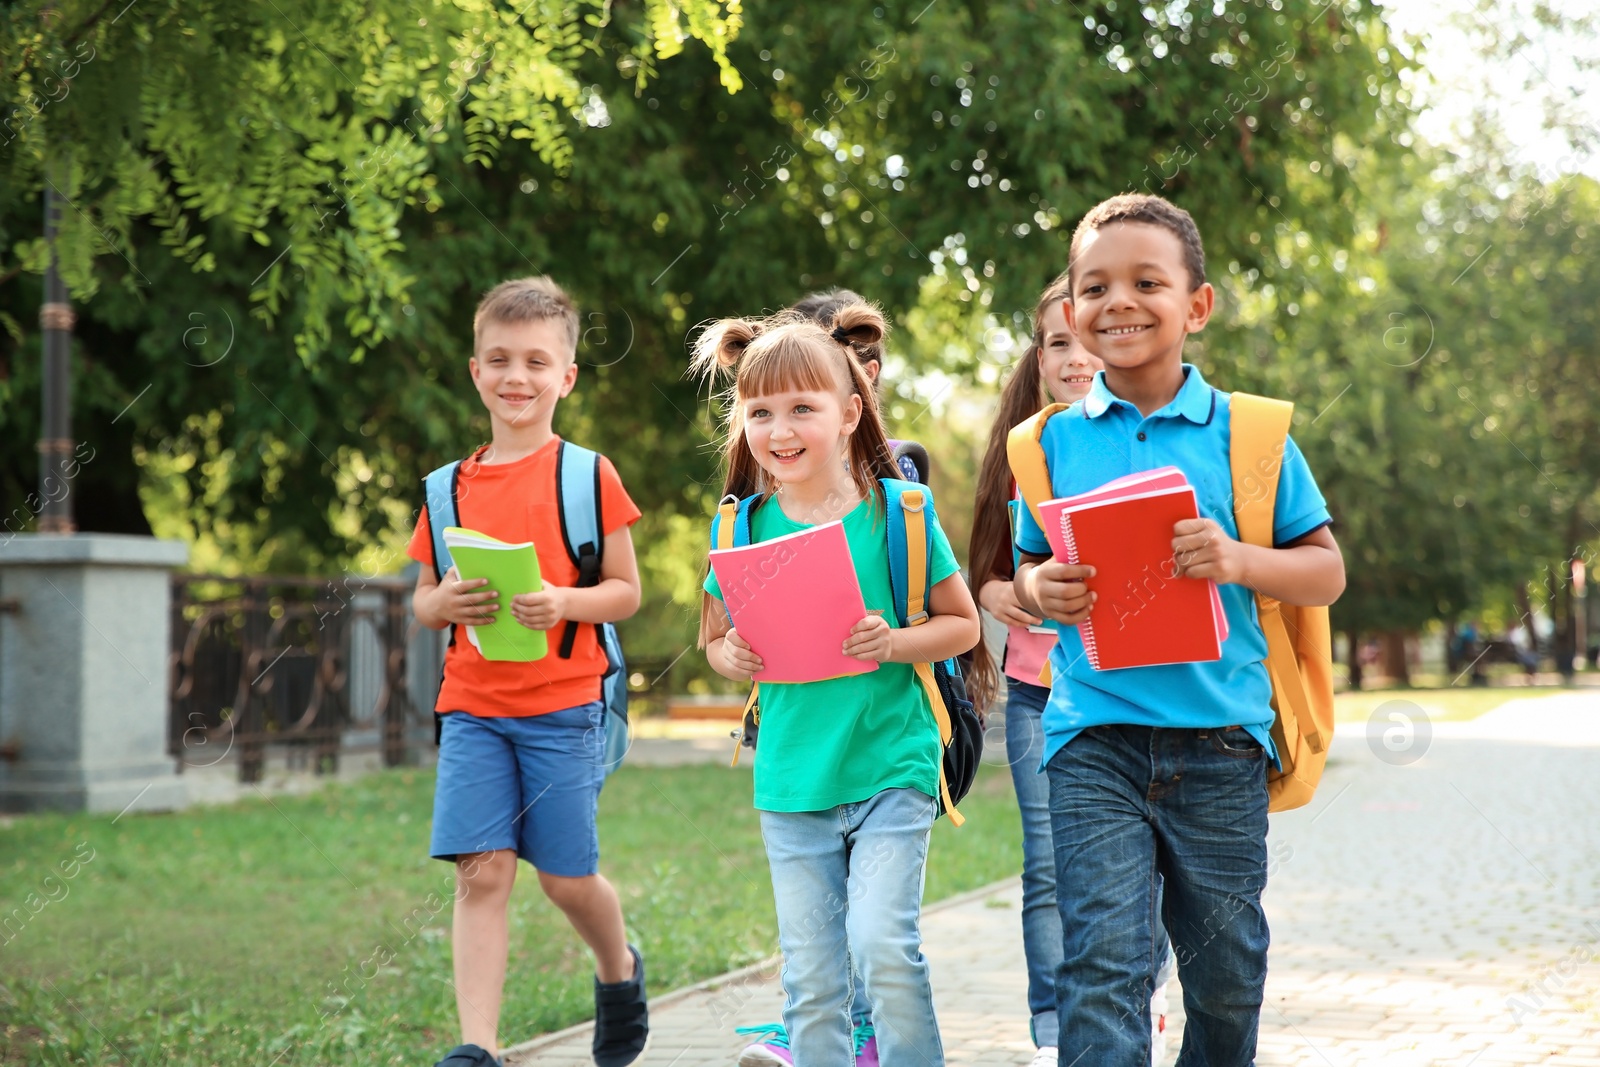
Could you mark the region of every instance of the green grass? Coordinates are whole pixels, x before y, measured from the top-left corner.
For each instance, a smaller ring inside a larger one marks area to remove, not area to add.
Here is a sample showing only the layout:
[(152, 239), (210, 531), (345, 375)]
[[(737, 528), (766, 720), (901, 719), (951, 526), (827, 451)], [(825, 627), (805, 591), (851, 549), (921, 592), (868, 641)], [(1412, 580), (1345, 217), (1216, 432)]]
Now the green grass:
[[(451, 867), (426, 857), (432, 773), (394, 770), (302, 797), (264, 798), (168, 816), (25, 816), (0, 827), (0, 1064), (236, 1065), (431, 1062), (456, 1040), (449, 939)], [(624, 768), (606, 785), (601, 804), (602, 868), (622, 892), (631, 933), (647, 950), (653, 991), (663, 992), (769, 956), (777, 945), (771, 893), (747, 772), (706, 766), (665, 769)], [(508, 1044), (585, 1019), (592, 1009), (592, 965), (585, 949), (522, 866), (511, 906), (511, 963), (501, 1033)], [(1020, 822), (1005, 768), (987, 767), (963, 807), (969, 826), (936, 825), (927, 882), (930, 903), (1020, 871)]]
[(1349, 723), (1366, 721), (1377, 707), (1391, 701), (1406, 701), (1422, 707), (1433, 721), (1465, 721), (1474, 719), (1512, 700), (1527, 698), (1535, 699), (1575, 691), (1568, 687), (1556, 686), (1476, 687), (1459, 686), (1438, 689), (1415, 688), (1343, 692), (1335, 695), (1336, 722)]

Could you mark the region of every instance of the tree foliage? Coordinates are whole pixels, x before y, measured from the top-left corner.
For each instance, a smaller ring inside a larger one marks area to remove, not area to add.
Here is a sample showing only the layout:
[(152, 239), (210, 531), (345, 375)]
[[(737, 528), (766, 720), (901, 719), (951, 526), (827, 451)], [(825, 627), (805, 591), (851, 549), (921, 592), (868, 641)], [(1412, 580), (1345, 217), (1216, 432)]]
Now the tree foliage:
[[(584, 310), (580, 387), (558, 415), (558, 429), (608, 451), (647, 513), (652, 583), (690, 597), (679, 560), (697, 551), (715, 467), (715, 426), (701, 387), (684, 379), (685, 340), (698, 321), (782, 306), (809, 288), (848, 284), (908, 323), (896, 350), (909, 376), (888, 385), (924, 440), (940, 434), (918, 374), (991, 382), (1040, 287), (1065, 265), (1068, 230), (1088, 205), (1127, 188), (1163, 192), (1196, 213), (1225, 311), (1193, 354), (1219, 383), (1297, 399), (1299, 437), (1336, 511), (1353, 578), (1340, 618), (1367, 628), (1406, 627), (1461, 611), (1517, 574), (1538, 472), (1565, 488), (1547, 498), (1584, 513), (1583, 392), (1556, 354), (1583, 352), (1585, 304), (1538, 304), (1550, 327), (1530, 342), (1528, 314), (1510, 315), (1503, 285), (1545, 269), (1587, 285), (1583, 257), (1557, 246), (1593, 213), (1592, 191), (1520, 179), (1503, 195), (1412, 141), (1402, 54), (1371, 2), (1284, 0), (1209, 5), (844, 3), (573, 5), (534, 14), (491, 3), (227, 5), (144, 1), (120, 19), (113, 5), (15, 5), (5, 13), (10, 127), (0, 199), (0, 361), (0, 482), (11, 500), (32, 485), (40, 192), (49, 176), (72, 198), (62, 259), (79, 305), (75, 420), (96, 458), (84, 467), (77, 513), (87, 528), (142, 529), (148, 515), (220, 545), (234, 565), (299, 570), (350, 567), (374, 544), (389, 548), (366, 564), (391, 570), (425, 471), (485, 438), (488, 426), (465, 377), (478, 294), (505, 276), (548, 271), (572, 288)], [(1559, 405), (1540, 406), (1555, 381), (1568, 383)], [(1518, 224), (1532, 211), (1567, 228)]]
[[(240, 4), (188, 0), (126, 4), (84, 0), (9, 4), (0, 15), (4, 150), (0, 160), (0, 320), (10, 338), (6, 359), (7, 499), (33, 480), (23, 457), (36, 428), (13, 412), (36, 385), (19, 366), (31, 361), (38, 338), (29, 328), (46, 259), (39, 205), (47, 184), (68, 204), (58, 250), (62, 272), (80, 309), (78, 433), (99, 446), (86, 470), (80, 512), (98, 528), (141, 529), (132, 449), (194, 433), (191, 423), (222, 418), (221, 445), (232, 454), (225, 485), (271, 505), (273, 485), (292, 484), (290, 523), (326, 551), (332, 547), (330, 498), (348, 435), (359, 435), (365, 358), (397, 336), (418, 274), (404, 219), (440, 210), (451, 179), (440, 164), (490, 166), (502, 156), (530, 157), (559, 172), (572, 167), (572, 116), (591, 105), (594, 90), (579, 77), (586, 55), (625, 53), (636, 86), (647, 83), (658, 62), (697, 40), (726, 89), (740, 85), (725, 50), (743, 22), (737, 0), (644, 0), (626, 31), (614, 24), (609, 2), (513, 7), (488, 1)], [(324, 390), (349, 402), (333, 419), (320, 419), (309, 397)], [(231, 364), (206, 377), (196, 364), (217, 365), (230, 343)]]

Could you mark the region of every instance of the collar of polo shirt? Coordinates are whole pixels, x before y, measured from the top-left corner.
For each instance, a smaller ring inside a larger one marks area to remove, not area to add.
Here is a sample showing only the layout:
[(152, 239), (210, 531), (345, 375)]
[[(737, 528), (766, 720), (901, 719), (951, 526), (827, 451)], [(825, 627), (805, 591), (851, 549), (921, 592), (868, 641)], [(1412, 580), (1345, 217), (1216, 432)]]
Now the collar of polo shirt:
[[(1155, 418), (1180, 416), (1198, 425), (1208, 424), (1215, 410), (1215, 392), (1205, 381), (1198, 368), (1186, 362), (1183, 366), (1185, 378), (1184, 383), (1172, 401), (1149, 417)], [(1136, 410), (1132, 404), (1115, 396), (1106, 385), (1104, 371), (1096, 372), (1089, 394), (1081, 401), (1084, 417), (1096, 419), (1118, 404)]]

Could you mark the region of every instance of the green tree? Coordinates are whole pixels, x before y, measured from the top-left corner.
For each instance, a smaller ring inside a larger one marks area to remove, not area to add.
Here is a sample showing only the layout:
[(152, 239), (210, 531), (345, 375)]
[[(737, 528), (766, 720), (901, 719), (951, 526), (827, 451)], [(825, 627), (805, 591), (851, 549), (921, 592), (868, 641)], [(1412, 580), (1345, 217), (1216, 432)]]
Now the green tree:
[[(361, 380), (368, 353), (395, 336), (416, 275), (401, 227), (405, 214), (441, 208), (440, 145), (474, 164), (522, 154), (561, 170), (572, 163), (571, 114), (590, 106), (593, 91), (577, 76), (587, 54), (626, 52), (633, 84), (646, 85), (658, 64), (698, 39), (727, 90), (740, 84), (725, 52), (742, 22), (738, 2), (645, 0), (625, 31), (613, 24), (609, 3), (583, 1), (547, 10), (468, 0), (419, 8), (406, 2), (237, 4), (190, 0), (134, 6), (99, 0), (11, 4), (0, 12), (0, 68), (11, 73), (0, 89), (0, 320), (11, 342), (1, 349), (5, 499), (21, 501), (32, 483), (30, 405), (37, 338), (30, 330), (46, 256), (38, 206), (47, 184), (69, 203), (58, 250), (63, 273), (80, 308), (77, 424), (96, 457), (85, 466), (78, 509), (92, 528), (142, 530), (133, 447), (188, 432), (188, 420), (236, 414), (242, 423), (229, 436), (228, 486), (257, 503), (270, 502), (274, 483), (296, 484), (305, 539), (328, 551), (333, 494), (308, 487), (336, 480), (344, 434), (363, 424), (345, 409), (329, 428), (307, 402), (308, 390), (325, 389), (366, 399), (339, 379)], [(195, 369), (224, 350), (224, 322), (236, 352), (228, 368), (197, 382)], [(202, 355), (185, 342), (210, 341)]]
[[(715, 467), (715, 427), (701, 387), (684, 379), (686, 335), (702, 319), (783, 306), (808, 288), (845, 283), (884, 303), (897, 319), (916, 313), (966, 332), (917, 328), (910, 366), (974, 378), (986, 372), (985, 328), (1015, 326), (1043, 283), (1065, 266), (1067, 230), (1083, 207), (1128, 187), (1163, 191), (1196, 210), (1218, 271), (1250, 270), (1289, 289), (1300, 283), (1293, 258), (1276, 255), (1279, 226), (1337, 236), (1357, 199), (1337, 144), (1398, 127), (1405, 100), (1379, 11), (1369, 2), (1260, 2), (1181, 11), (1094, 5), (838, 5), (764, 4), (733, 39), (730, 31), (658, 65), (648, 12), (620, 6), (569, 55), (571, 94), (542, 112), (558, 151), (506, 144), (506, 126), (474, 123), (473, 106), (508, 108), (496, 61), (473, 73), (465, 96), (428, 125), (415, 161), (396, 150), (382, 183), (353, 181), (370, 145), (322, 165), (323, 185), (303, 226), (333, 246), (328, 259), (307, 257), (280, 220), (261, 246), (226, 213), (189, 221), (207, 270), (159, 245), (172, 229), (137, 215), (125, 235), (146, 286), (114, 252), (93, 260), (99, 287), (81, 309), (81, 436), (140, 457), (145, 511), (218, 543), (234, 565), (302, 570), (397, 565), (422, 473), (483, 439), (488, 429), (465, 379), (472, 309), (480, 292), (504, 276), (549, 270), (574, 290), (585, 310), (582, 385), (558, 417), (558, 429), (610, 451), (648, 514), (644, 540), (671, 556), (645, 560), (656, 587), (688, 599)], [(329, 62), (289, 29), (271, 86), (319, 85), (348, 130), (376, 130), (343, 83), (396, 80), (352, 15)], [(662, 597), (636, 629), (675, 653), (684, 613)], [(31, 429), (19, 418), (4, 427), (11, 485), (31, 480)], [(909, 381), (896, 382), (894, 403), (919, 437), (939, 434)], [(36, 234), (36, 191), (12, 196), (4, 217), (12, 235)], [(0, 290), (0, 304), (22, 323), (35, 298), (20, 276)], [(405, 132), (416, 94), (398, 97), (387, 126)], [(124, 492), (117, 514), (125, 516), (133, 471), (106, 463)], [(1315, 163), (1328, 188), (1291, 183)], [(304, 137), (301, 156), (318, 160), (321, 141)], [(33, 388), (14, 372), (12, 396)], [(449, 6), (437, 18), (473, 20)]]
[(1402, 167), (1375, 168), (1367, 180), (1371, 196), (1347, 243), (1328, 246), (1292, 232), (1283, 244), (1300, 247), (1306, 285), (1287, 295), (1268, 285), (1227, 286), (1238, 307), (1227, 346), (1206, 345), (1232, 384), (1303, 400), (1294, 430), (1332, 507), (1347, 562), (1348, 585), (1332, 616), (1353, 641), (1360, 632), (1407, 633), (1510, 602), (1516, 588), (1537, 574), (1548, 575), (1554, 615), (1565, 616), (1570, 598), (1567, 564), (1594, 535), (1597, 465), (1593, 385), (1583, 377), (1595, 351), (1597, 275), (1582, 247), (1600, 221), (1596, 182), (1577, 176), (1542, 183), (1535, 175), (1483, 170), (1430, 148)]

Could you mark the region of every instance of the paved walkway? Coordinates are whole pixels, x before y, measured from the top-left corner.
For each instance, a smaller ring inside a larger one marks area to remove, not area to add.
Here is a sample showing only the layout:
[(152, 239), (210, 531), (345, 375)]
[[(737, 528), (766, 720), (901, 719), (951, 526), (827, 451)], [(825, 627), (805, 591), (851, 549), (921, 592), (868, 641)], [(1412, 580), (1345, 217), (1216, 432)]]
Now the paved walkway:
[[(1600, 696), (1575, 695), (1511, 703), (1470, 724), (1438, 724), (1431, 733), (1394, 734), (1387, 718), (1368, 736), (1359, 728), (1342, 731), (1317, 800), (1306, 810), (1274, 816), (1270, 843), (1275, 863), (1266, 898), (1274, 938), (1258, 1060), (1263, 1067), (1501, 1067), (1600, 1067)], [(1013, 881), (925, 913), (924, 930), (948, 1061), (955, 1065), (1027, 1064), (1029, 1056), (1018, 911), (1021, 892)], [(729, 1064), (742, 1044), (731, 1028), (781, 1018), (782, 995), (772, 966), (656, 1001), (652, 1044), (640, 1067), (694, 1067)], [(506, 1057), (509, 1064), (566, 1067), (588, 1065), (589, 1033), (580, 1030), (523, 1045)], [(1181, 1040), (1181, 1009), (1173, 1021), (1170, 1064)]]

